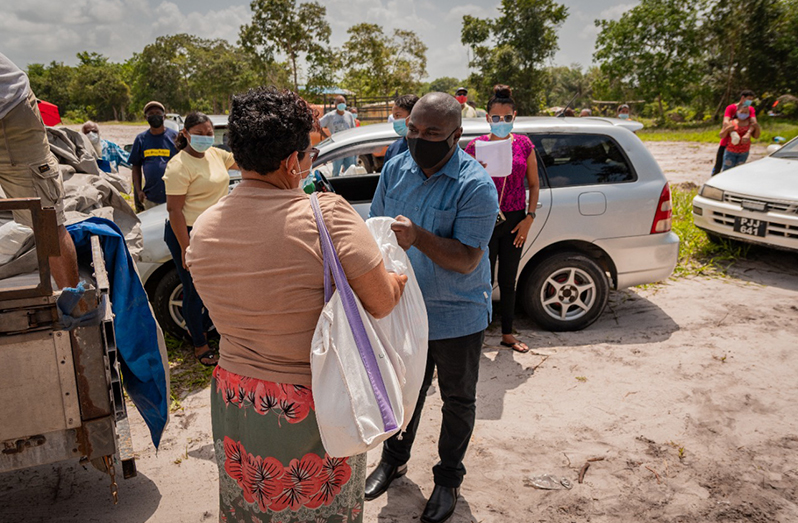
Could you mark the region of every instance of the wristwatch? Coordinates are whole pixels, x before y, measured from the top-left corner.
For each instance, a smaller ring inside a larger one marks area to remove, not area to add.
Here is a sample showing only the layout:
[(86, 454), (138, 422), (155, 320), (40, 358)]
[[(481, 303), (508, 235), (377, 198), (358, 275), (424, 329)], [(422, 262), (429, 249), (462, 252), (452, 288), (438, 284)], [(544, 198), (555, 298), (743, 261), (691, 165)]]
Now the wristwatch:
[(534, 220), (536, 217), (536, 213), (534, 212), (527, 212), (527, 216), (531, 216)]

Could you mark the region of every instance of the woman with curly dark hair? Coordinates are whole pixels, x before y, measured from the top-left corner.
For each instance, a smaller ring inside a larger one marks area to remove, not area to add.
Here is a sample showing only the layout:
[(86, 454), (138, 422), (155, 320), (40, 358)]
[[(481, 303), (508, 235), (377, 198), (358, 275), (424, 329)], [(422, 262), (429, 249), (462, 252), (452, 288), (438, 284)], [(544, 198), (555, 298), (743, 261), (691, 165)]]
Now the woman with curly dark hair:
[[(312, 148), (309, 134), (315, 122), (311, 108), (296, 93), (263, 87), (234, 97), (229, 122), (229, 144), (242, 173), (242, 183), (196, 221), (186, 259), (195, 283), (221, 335), (219, 364), (214, 372), (211, 400), (213, 436), (220, 475), (220, 519), (230, 521), (295, 522), (362, 522), (366, 455), (335, 459), (325, 454), (316, 422), (309, 360), (311, 340), (324, 303), (323, 264), (318, 231), (308, 196), (299, 187), (300, 181), (310, 170), (318, 150)], [(386, 272), (379, 249), (358, 214), (344, 199), (330, 192), (318, 195), (322, 214), (351, 287), (367, 311), (376, 317), (386, 316), (398, 302), (407, 278)]]
[(212, 324), (201, 300), (194, 287), (192, 278), (186, 267), (185, 254), (190, 242), (190, 235), (195, 221), (200, 214), (216, 203), (228, 192), (229, 184), (228, 169), (238, 169), (233, 156), (230, 152), (214, 147), (214, 135), (213, 126), (208, 116), (200, 112), (191, 112), (186, 117), (183, 128), (177, 136), (175, 143), (178, 152), (167, 164), (163, 178), (165, 188), (167, 209), (169, 217), (165, 225), (164, 240), (170, 251), (183, 287), (182, 314), (194, 346), (195, 356), (201, 364), (214, 367), (217, 363), (216, 352), (208, 346), (206, 330)]

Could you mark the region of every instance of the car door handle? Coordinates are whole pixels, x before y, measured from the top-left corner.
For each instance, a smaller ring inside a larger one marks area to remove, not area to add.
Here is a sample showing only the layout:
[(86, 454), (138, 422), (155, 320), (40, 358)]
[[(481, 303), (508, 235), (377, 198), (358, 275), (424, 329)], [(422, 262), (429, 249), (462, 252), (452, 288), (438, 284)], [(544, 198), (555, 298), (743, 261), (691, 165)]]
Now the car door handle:
[(536, 206), (537, 209), (539, 209), (543, 207), (543, 206), (542, 202), (538, 202)]

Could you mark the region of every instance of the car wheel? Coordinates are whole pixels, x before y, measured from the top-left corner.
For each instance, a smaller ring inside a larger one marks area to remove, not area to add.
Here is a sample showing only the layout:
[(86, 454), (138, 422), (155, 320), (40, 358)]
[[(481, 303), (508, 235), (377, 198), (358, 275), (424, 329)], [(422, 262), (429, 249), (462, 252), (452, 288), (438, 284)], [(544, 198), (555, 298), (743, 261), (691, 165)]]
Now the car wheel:
[(365, 169), (367, 173), (373, 173), (373, 164), (369, 155), (365, 155), (358, 156), (357, 164)]
[(155, 290), (153, 300), (153, 306), (155, 317), (163, 330), (176, 338), (190, 340), (182, 314), (182, 294), (183, 286), (175, 268), (168, 271), (158, 283)]
[(596, 262), (581, 253), (566, 252), (552, 255), (541, 262), (527, 278), (522, 295), (522, 302), (527, 313), (540, 327), (552, 331), (574, 331), (583, 329), (593, 323), (603, 311), (607, 303), (609, 292), (608, 278)]

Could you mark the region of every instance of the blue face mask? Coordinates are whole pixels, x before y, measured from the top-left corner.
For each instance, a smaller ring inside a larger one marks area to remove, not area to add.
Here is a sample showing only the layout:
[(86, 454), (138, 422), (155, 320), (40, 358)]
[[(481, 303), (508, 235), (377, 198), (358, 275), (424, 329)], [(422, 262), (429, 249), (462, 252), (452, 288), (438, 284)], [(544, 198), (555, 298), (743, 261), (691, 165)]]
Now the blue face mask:
[(741, 120), (744, 120), (749, 118), (749, 114), (747, 113), (745, 113), (737, 112), (737, 118)]
[(196, 135), (190, 134), (190, 145), (192, 149), (199, 153), (204, 153), (213, 146), (214, 142), (214, 136)]
[(337, 110), (342, 112), (346, 110), (347, 106), (346, 103), (340, 103), (338, 104), (337, 105)]
[(403, 137), (406, 136), (408, 129), (407, 131), (406, 119), (393, 120), (393, 127), (395, 131), (398, 135)]
[(743, 102), (743, 106), (748, 107), (752, 105), (752, 100), (746, 100)]
[(513, 128), (513, 122), (501, 122), (497, 123), (490, 123), (491, 133), (500, 138), (506, 138), (511, 132)]
[(629, 119), (629, 114), (627, 113), (621, 113), (617, 116), (621, 119), (625, 119), (623, 120)]

